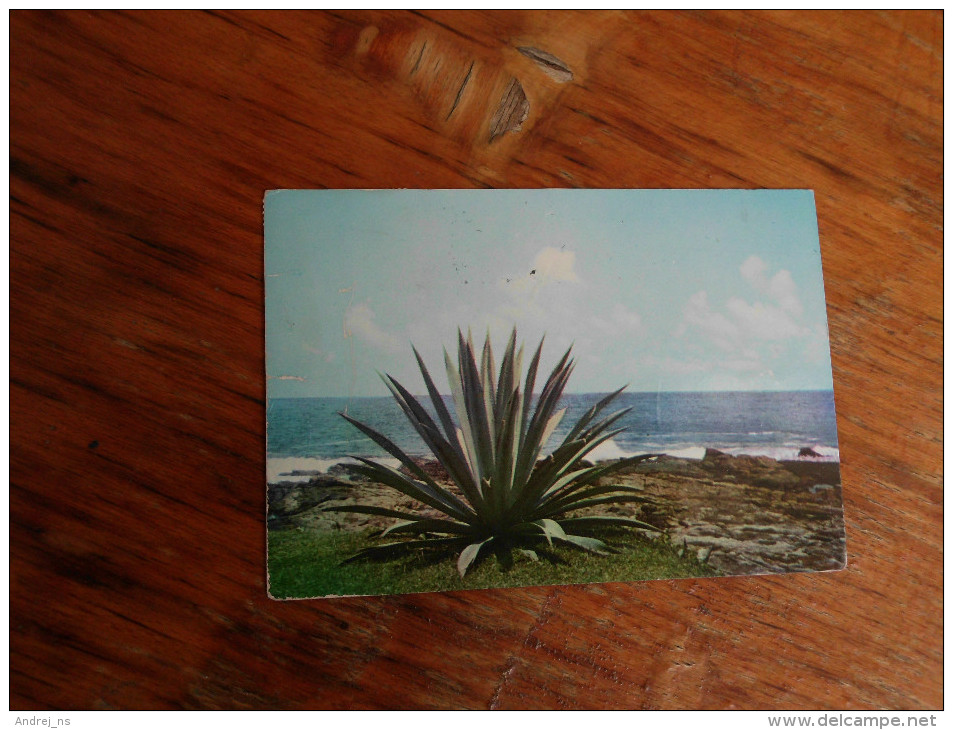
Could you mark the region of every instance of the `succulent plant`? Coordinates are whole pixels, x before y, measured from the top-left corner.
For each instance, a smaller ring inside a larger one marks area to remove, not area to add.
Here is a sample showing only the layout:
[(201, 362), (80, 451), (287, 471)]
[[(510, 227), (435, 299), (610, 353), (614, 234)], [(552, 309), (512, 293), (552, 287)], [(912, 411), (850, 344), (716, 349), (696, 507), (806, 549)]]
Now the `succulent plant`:
[(566, 413), (558, 404), (574, 367), (570, 347), (553, 369), (534, 404), (533, 394), (543, 343), (538, 346), (522, 383), (523, 346), (516, 353), (516, 333), (513, 329), (497, 374), (489, 333), (478, 364), (471, 336), (458, 332), (458, 359), (455, 365), (445, 349), (443, 353), (456, 417), (454, 421), (416, 348), (412, 348), (436, 414), (436, 421), (408, 390), (388, 374), (381, 377), (411, 424), (457, 487), (453, 491), (437, 483), (417, 462), (381, 433), (341, 412), (342, 416), (400, 462), (407, 473), (360, 456), (351, 470), (438, 510), (440, 518), (374, 506), (350, 505), (331, 507), (327, 511), (361, 513), (401, 519), (379, 535), (401, 539), (366, 548), (350, 559), (396, 556), (417, 548), (460, 549), (456, 565), (461, 576), (487, 548), (518, 549), (535, 560), (534, 546), (555, 541), (600, 554), (610, 550), (604, 541), (590, 535), (607, 525), (658, 531), (656, 527), (633, 518), (614, 516), (572, 516), (576, 510), (603, 505), (647, 501), (636, 487), (604, 484), (601, 480), (620, 470), (656, 456), (647, 454), (593, 466), (582, 460), (597, 447), (625, 430), (614, 427), (630, 408), (603, 415), (624, 387), (605, 396), (582, 416), (550, 454), (541, 459), (545, 447)]

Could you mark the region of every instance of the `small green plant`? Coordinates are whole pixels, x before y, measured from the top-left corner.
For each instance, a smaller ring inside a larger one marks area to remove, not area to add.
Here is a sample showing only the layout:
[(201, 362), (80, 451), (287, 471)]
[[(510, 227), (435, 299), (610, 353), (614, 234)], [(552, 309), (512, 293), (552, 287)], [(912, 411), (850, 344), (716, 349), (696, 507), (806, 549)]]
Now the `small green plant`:
[(596, 466), (583, 463), (584, 456), (625, 429), (613, 427), (630, 409), (602, 415), (624, 387), (606, 396), (582, 416), (552, 453), (540, 460), (543, 449), (566, 413), (557, 406), (574, 367), (570, 348), (554, 368), (533, 407), (533, 393), (543, 342), (536, 349), (521, 389), (523, 346), (516, 353), (516, 330), (511, 335), (497, 375), (488, 333), (479, 366), (471, 338), (458, 331), (458, 364), (444, 351), (447, 373), (457, 420), (453, 420), (416, 348), (414, 353), (436, 414), (436, 421), (410, 392), (388, 374), (381, 376), (409, 421), (448, 474), (459, 494), (438, 484), (425, 470), (383, 434), (341, 412), (342, 416), (402, 463), (411, 477), (394, 468), (358, 456), (353, 471), (392, 488), (441, 512), (439, 519), (375, 506), (353, 505), (328, 508), (328, 510), (379, 515), (404, 520), (382, 531), (381, 536), (410, 536), (396, 541), (367, 548), (348, 560), (392, 557), (417, 548), (461, 549), (456, 567), (462, 577), (484, 549), (495, 548), (499, 554), (516, 548), (536, 561), (535, 545), (557, 541), (591, 552), (604, 553), (611, 548), (590, 533), (611, 525), (658, 531), (654, 526), (632, 518), (612, 516), (571, 516), (577, 510), (606, 504), (647, 501), (635, 487), (599, 483), (614, 472), (654, 457), (651, 453)]

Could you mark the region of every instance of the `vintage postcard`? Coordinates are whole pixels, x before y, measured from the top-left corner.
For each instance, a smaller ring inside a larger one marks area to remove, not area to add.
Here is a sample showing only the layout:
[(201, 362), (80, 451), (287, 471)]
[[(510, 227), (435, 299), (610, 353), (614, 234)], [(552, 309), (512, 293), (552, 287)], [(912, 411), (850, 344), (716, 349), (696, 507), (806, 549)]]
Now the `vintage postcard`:
[(277, 190), (265, 197), (267, 425), (267, 511), (269, 594), (280, 599), (841, 569), (845, 563), (845, 541), (831, 365), (817, 223), (812, 191), (674, 190)]

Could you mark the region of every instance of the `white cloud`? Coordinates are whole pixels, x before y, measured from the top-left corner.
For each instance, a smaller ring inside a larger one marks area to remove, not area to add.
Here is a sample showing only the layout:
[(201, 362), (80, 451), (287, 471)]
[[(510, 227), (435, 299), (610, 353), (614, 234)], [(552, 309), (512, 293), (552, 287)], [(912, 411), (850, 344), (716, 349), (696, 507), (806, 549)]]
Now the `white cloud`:
[(751, 304), (733, 296), (726, 304), (726, 308), (739, 328), (748, 335), (755, 338), (765, 340), (781, 340), (806, 334), (804, 328), (799, 325), (786, 310), (776, 306), (759, 302)]
[(589, 322), (590, 327), (605, 336), (623, 335), (630, 336), (640, 334), (644, 331), (642, 318), (638, 313), (629, 309), (622, 304), (617, 302), (605, 316), (599, 315), (590, 315)]
[(775, 369), (794, 353), (806, 351), (809, 358), (822, 349), (818, 343), (827, 340), (817, 336), (816, 330), (803, 321), (803, 309), (795, 282), (789, 271), (782, 269), (772, 274), (769, 265), (758, 256), (750, 256), (738, 267), (742, 278), (757, 293), (753, 300), (740, 295), (732, 296), (722, 304), (712, 304), (706, 291), (699, 291), (692, 295), (685, 304), (681, 323), (676, 332), (683, 340), (687, 339), (688, 352), (694, 352), (696, 357), (702, 344), (714, 345), (725, 355), (711, 358), (710, 387), (738, 387), (755, 382), (768, 386), (775, 380)]
[(568, 339), (566, 343), (588, 329), (586, 307), (579, 307), (578, 298), (585, 287), (576, 270), (576, 253), (562, 248), (544, 247), (537, 252), (522, 276), (498, 278), (494, 290), (486, 292), (490, 298), (482, 312), (492, 329), (507, 332), (516, 322), (524, 332), (540, 336), (546, 331), (554, 338), (563, 332)]
[(575, 264), (576, 256), (574, 251), (559, 249), (552, 247), (544, 247), (535, 257), (531, 276), (539, 277), (540, 281), (568, 282), (577, 282), (579, 278), (575, 270)]
[(742, 263), (740, 270), (742, 275), (753, 287), (759, 291), (763, 291), (768, 287), (767, 270), (767, 265), (759, 256), (752, 255)]
[(800, 316), (803, 312), (803, 307), (798, 296), (797, 288), (790, 274), (787, 270), (780, 270), (771, 280), (769, 286), (769, 293), (783, 310), (794, 316)]
[(794, 316), (800, 316), (804, 310), (799, 298), (796, 285), (789, 271), (784, 269), (780, 270), (772, 277), (767, 277), (768, 265), (759, 257), (753, 255), (744, 261), (740, 268), (740, 272), (747, 282), (759, 293), (770, 298), (784, 311)]
[(688, 331), (693, 328), (698, 330), (714, 344), (722, 349), (729, 350), (736, 347), (741, 336), (741, 332), (738, 325), (723, 314), (715, 311), (709, 303), (707, 291), (699, 291), (690, 297), (684, 309), (684, 327), (679, 330), (683, 332)]
[(361, 340), (375, 348), (394, 353), (400, 352), (404, 349), (402, 341), (393, 334), (381, 328), (375, 321), (376, 315), (367, 302), (361, 302), (348, 309), (345, 313), (344, 322), (345, 336), (358, 336)]
[(749, 302), (739, 297), (731, 297), (720, 311), (710, 304), (705, 290), (691, 296), (684, 309), (683, 324), (679, 331), (683, 333), (693, 328), (721, 349), (733, 350), (753, 341), (776, 341), (807, 336), (811, 332), (800, 321), (803, 310), (793, 278), (787, 270), (781, 270), (769, 277), (767, 264), (758, 256), (751, 256), (740, 265), (740, 274), (765, 300)]
[(570, 283), (577, 284), (580, 280), (575, 268), (576, 264), (576, 255), (574, 251), (545, 246), (535, 256), (527, 274), (516, 278), (508, 277), (499, 280), (499, 285), (522, 304), (536, 299), (540, 291), (547, 289), (549, 284), (558, 283)]

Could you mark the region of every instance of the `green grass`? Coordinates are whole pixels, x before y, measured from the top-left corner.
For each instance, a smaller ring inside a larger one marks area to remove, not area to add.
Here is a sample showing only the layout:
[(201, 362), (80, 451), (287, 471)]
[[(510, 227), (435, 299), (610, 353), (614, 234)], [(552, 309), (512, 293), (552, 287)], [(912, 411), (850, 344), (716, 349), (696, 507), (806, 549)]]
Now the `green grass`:
[(299, 598), (332, 595), (372, 595), (542, 585), (682, 578), (714, 575), (715, 571), (690, 556), (679, 556), (677, 547), (661, 540), (647, 541), (631, 535), (614, 533), (603, 538), (621, 552), (602, 556), (566, 547), (540, 545), (536, 551), (540, 558), (537, 563), (514, 550), (512, 563), (505, 568), (494, 555), (481, 558), (462, 579), (457, 572), (454, 555), (417, 552), (397, 560), (382, 562), (364, 561), (341, 565), (342, 561), (374, 543), (370, 533), (326, 532), (298, 529), (271, 532), (269, 536), (269, 560), (270, 592), (276, 598)]

